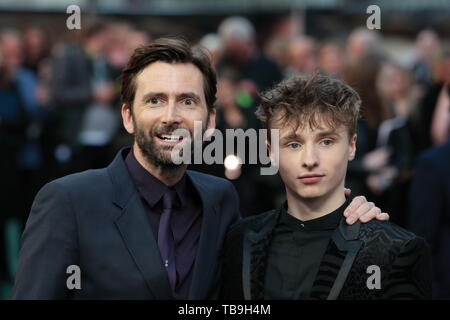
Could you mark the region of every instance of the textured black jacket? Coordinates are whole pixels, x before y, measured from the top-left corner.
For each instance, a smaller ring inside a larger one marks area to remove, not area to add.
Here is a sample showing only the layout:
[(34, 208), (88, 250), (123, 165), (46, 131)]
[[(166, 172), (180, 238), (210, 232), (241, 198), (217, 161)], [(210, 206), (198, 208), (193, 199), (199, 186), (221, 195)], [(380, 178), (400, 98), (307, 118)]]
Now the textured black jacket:
[[(429, 249), (423, 239), (391, 223), (374, 220), (364, 224), (357, 222), (349, 227), (342, 218), (339, 227), (334, 231), (322, 260), (312, 288), (310, 299), (431, 299), (431, 265)], [(222, 299), (237, 299), (256, 300), (264, 298), (264, 284), (266, 264), (272, 233), (277, 223), (281, 210), (277, 209), (239, 221), (228, 231), (223, 250)], [(381, 289), (369, 289), (367, 282), (374, 272), (367, 268), (373, 264), (380, 268)]]

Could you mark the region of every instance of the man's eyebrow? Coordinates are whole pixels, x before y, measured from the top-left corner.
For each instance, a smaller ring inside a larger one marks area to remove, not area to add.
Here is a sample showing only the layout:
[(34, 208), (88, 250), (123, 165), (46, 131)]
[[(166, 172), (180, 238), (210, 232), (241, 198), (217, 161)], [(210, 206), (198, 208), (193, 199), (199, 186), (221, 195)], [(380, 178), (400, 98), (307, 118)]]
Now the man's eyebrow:
[(144, 93), (142, 100), (144, 102), (148, 101), (150, 98), (157, 97), (167, 97), (167, 95), (165, 93), (161, 92), (149, 92), (145, 94)]
[(186, 93), (181, 93), (177, 95), (177, 97), (182, 99), (189, 98), (190, 98), (197, 101), (201, 101), (200, 96), (193, 92), (184, 92)]
[(280, 141), (283, 142), (291, 140), (297, 140), (302, 138), (294, 132), (292, 132), (288, 134), (287, 135), (280, 138)]
[[(317, 135), (318, 138), (330, 137), (331, 136), (336, 137), (340, 137), (339, 132), (338, 132), (334, 130), (326, 130), (324, 131), (320, 131)], [(302, 137), (296, 133), (294, 132), (292, 132), (288, 134), (287, 135), (280, 138), (280, 141), (283, 142), (291, 140), (302, 140)]]
[[(200, 96), (193, 92), (184, 92), (176, 95), (177, 97), (177, 99), (183, 99), (190, 98), (196, 101), (201, 101)], [(163, 92), (147, 92), (149, 93), (144, 94), (142, 100), (144, 102), (148, 101), (150, 98), (157, 97), (162, 97), (167, 98), (167, 94)]]
[(335, 130), (324, 130), (326, 131), (322, 131), (317, 134), (318, 137), (321, 138), (331, 136), (337, 137), (341, 136), (338, 134), (340, 133)]

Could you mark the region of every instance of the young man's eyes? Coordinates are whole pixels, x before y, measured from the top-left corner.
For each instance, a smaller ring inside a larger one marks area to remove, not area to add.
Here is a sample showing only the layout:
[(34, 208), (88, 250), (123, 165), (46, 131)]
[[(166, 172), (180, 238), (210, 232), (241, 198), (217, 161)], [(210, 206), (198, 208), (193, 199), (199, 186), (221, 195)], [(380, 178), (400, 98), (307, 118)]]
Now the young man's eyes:
[(334, 141), (331, 139), (325, 139), (321, 141), (321, 144), (325, 146), (330, 146), (334, 144)]
[(286, 146), (291, 149), (296, 149), (300, 148), (300, 144), (298, 143), (290, 143)]
[[(335, 143), (333, 139), (324, 139), (320, 141), (319, 144), (326, 147), (331, 146)], [(292, 142), (293, 143), (288, 143), (287, 146), (290, 149), (297, 149), (301, 148), (301, 144), (300, 143)]]

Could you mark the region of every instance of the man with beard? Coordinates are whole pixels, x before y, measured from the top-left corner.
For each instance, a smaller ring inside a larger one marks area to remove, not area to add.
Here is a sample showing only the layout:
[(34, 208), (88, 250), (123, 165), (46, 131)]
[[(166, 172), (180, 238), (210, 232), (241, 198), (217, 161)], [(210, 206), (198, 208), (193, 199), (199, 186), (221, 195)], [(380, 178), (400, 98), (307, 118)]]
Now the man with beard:
[[(171, 159), (172, 148), (177, 145), (190, 142), (173, 132), (177, 129), (187, 129), (192, 135), (195, 121), (202, 121), (204, 131), (215, 126), (215, 111), (213, 107), (216, 91), (216, 77), (207, 53), (181, 39), (163, 38), (136, 49), (122, 75), (122, 116), (125, 129), (136, 138), (133, 147), (122, 149), (107, 168), (82, 172), (55, 180), (42, 188), (36, 197), (24, 232), (13, 296), (17, 299), (206, 299), (217, 298), (220, 275), (220, 250), (228, 227), (239, 218), (237, 194), (231, 183), (223, 179), (187, 170), (187, 164), (175, 165)], [(357, 219), (364, 215), (370, 220), (381, 211), (359, 197), (348, 211)]]

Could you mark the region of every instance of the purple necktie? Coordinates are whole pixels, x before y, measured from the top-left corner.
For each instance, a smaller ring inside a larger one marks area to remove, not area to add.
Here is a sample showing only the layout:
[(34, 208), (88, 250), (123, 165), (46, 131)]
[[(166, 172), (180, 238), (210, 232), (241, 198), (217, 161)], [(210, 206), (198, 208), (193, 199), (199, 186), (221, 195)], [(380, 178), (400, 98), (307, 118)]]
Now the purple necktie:
[(163, 210), (161, 214), (158, 231), (158, 246), (160, 250), (161, 257), (167, 273), (172, 291), (175, 291), (176, 279), (175, 257), (174, 250), (174, 239), (171, 227), (171, 222), (172, 208), (174, 205), (176, 197), (176, 193), (173, 189), (168, 189), (163, 197)]

